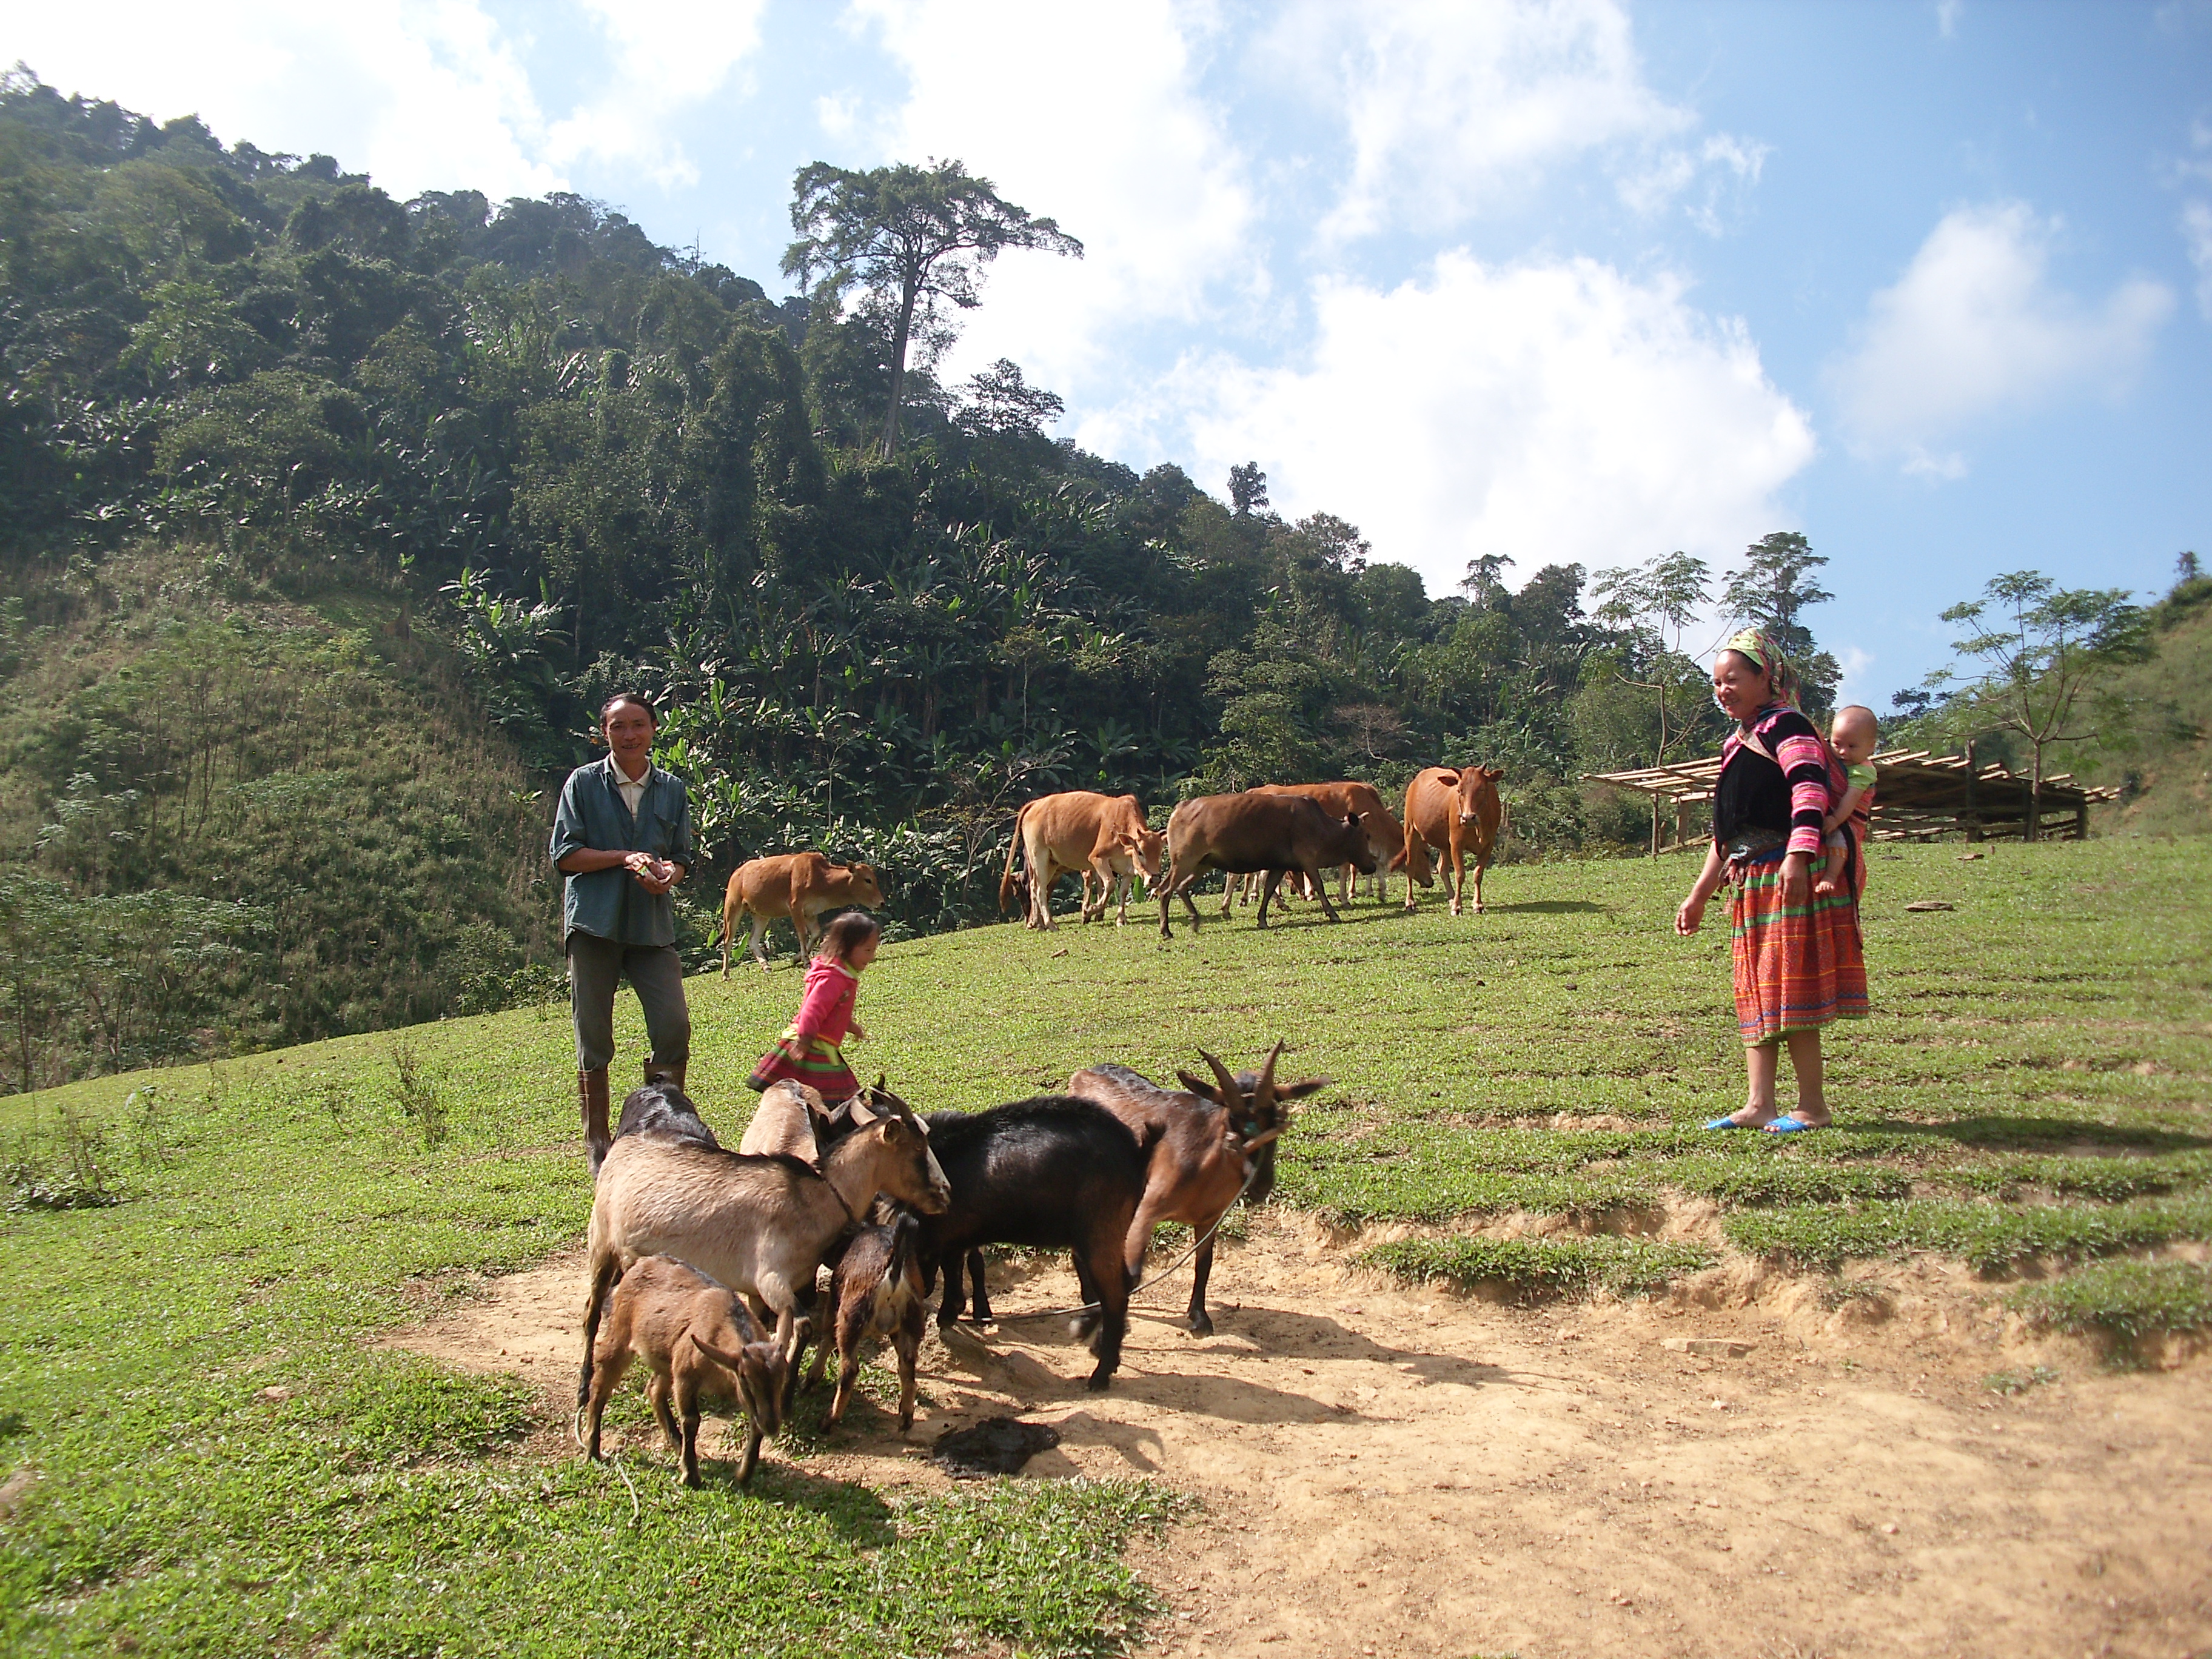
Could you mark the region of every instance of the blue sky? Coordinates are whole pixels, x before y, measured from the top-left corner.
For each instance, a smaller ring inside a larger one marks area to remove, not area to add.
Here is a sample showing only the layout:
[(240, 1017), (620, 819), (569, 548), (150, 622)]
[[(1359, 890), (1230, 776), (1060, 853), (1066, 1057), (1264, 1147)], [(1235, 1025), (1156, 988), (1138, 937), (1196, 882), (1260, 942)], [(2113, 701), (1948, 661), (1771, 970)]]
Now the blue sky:
[(1725, 569), (1756, 536), (1798, 528), (1832, 561), (1814, 629), (1847, 665), (1846, 692), (1881, 706), (1948, 655), (1938, 612), (2000, 571), (2037, 567), (2069, 584), (2162, 590), (2180, 549), (2212, 550), (2212, 0), (1880, 3), (1455, 0), (1453, 3), (1051, 6), (945, 0), (701, 3), (696, 0), (362, 0), (343, 9), (237, 1), (12, 13), (0, 46), (50, 81), (165, 117), (195, 110), (224, 138), (333, 155), (392, 189), (580, 190), (777, 289), (791, 173), (802, 164), (956, 156), (1089, 245), (1082, 263), (1025, 254), (1002, 259), (944, 372), (955, 380), (1005, 354), (1067, 399), (1063, 433), (1135, 466), (1176, 459), (1218, 494), (1232, 462), (1258, 459), (1281, 512), (1336, 512), (1443, 593), (1479, 553), (1607, 568), (1682, 547)]

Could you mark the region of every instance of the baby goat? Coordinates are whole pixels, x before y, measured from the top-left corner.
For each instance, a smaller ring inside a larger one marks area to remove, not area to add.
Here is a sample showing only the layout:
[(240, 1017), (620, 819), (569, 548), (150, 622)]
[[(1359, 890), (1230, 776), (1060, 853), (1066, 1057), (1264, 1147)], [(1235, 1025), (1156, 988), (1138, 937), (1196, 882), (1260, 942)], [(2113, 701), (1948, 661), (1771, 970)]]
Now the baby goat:
[(740, 1297), (714, 1279), (671, 1256), (654, 1255), (640, 1258), (624, 1272), (613, 1293), (579, 1389), (577, 1437), (592, 1460), (600, 1458), (601, 1420), (605, 1406), (634, 1358), (642, 1358), (653, 1370), (647, 1391), (657, 1419), (672, 1445), (681, 1449), (683, 1484), (699, 1485), (696, 1445), (702, 1402), (739, 1407), (746, 1419), (746, 1440), (737, 1477), (740, 1484), (750, 1482), (763, 1437), (780, 1429), (788, 1362), (780, 1346), (767, 1337)]
[[(925, 1288), (917, 1255), (921, 1228), (917, 1216), (903, 1207), (878, 1200), (870, 1225), (854, 1236), (836, 1267), (830, 1297), (840, 1377), (827, 1420), (833, 1427), (842, 1421), (856, 1383), (862, 1343), (888, 1336), (896, 1352), (901, 1388), (899, 1413), (901, 1434), (910, 1431), (915, 1409), (916, 1359), (925, 1328)], [(830, 1343), (826, 1339), (817, 1350), (809, 1383), (821, 1382)]]

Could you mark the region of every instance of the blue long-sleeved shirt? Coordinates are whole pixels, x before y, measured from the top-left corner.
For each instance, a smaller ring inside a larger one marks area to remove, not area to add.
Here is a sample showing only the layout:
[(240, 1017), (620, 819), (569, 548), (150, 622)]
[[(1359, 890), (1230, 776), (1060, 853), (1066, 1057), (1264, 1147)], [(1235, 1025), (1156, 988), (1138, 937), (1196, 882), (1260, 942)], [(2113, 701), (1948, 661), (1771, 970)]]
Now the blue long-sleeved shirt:
[[(562, 788), (548, 853), (555, 866), (574, 850), (638, 851), (691, 868), (696, 861), (687, 787), (680, 778), (656, 766), (651, 767), (635, 816), (620, 794), (613, 757), (610, 756), (573, 771)], [(578, 931), (626, 945), (664, 947), (675, 942), (672, 896), (649, 893), (626, 867), (565, 875), (563, 939)]]

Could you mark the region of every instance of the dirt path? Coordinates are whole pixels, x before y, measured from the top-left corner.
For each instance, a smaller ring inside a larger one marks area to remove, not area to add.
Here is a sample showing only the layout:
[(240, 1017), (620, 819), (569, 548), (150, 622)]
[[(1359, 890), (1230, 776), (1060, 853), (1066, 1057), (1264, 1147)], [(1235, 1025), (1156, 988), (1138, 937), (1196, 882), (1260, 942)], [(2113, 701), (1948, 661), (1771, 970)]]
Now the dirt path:
[[(1881, 1264), (1870, 1293), (1829, 1310), (1809, 1284), (1721, 1268), (1659, 1302), (1526, 1311), (1383, 1285), (1346, 1270), (1328, 1238), (1267, 1211), (1214, 1273), (1216, 1336), (1201, 1343), (1153, 1315), (1133, 1323), (1122, 1372), (1106, 1395), (1083, 1391), (1088, 1357), (1047, 1325), (985, 1333), (996, 1359), (926, 1346), (921, 1411), (908, 1443), (881, 1413), (857, 1408), (821, 1467), (882, 1488), (944, 1485), (919, 1452), (943, 1427), (1014, 1409), (1060, 1427), (1063, 1446), (1031, 1462), (1027, 1476), (1143, 1473), (1203, 1498), (1200, 1517), (1139, 1551), (1137, 1565), (1175, 1606), (1147, 1652), (1177, 1656), (1758, 1655), (2187, 1656), (2212, 1650), (2212, 1368), (2199, 1357), (2156, 1373), (2105, 1374), (2075, 1346), (2039, 1346), (1991, 1307), (1986, 1289), (1932, 1264)], [(456, 1365), (544, 1377), (558, 1411), (573, 1385), (580, 1279), (574, 1260), (485, 1285), (483, 1297), (400, 1340)], [(1074, 1301), (1072, 1273), (1002, 1269), (1002, 1314)], [(1990, 1394), (1982, 1378), (2046, 1363), (2063, 1377), (2011, 1399)], [(1742, 1355), (1682, 1351), (1716, 1341), (1752, 1345)]]

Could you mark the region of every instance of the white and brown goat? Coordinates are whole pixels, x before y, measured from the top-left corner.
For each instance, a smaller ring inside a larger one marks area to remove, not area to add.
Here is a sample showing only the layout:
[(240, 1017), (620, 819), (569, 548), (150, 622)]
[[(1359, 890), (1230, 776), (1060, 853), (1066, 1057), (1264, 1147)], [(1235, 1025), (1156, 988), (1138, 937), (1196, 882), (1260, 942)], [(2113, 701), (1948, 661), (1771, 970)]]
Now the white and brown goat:
[(1127, 1237), (1127, 1261), (1130, 1280), (1138, 1279), (1153, 1230), (1163, 1222), (1185, 1222), (1200, 1239), (1187, 1322), (1194, 1333), (1206, 1336), (1214, 1329), (1204, 1304), (1215, 1249), (1212, 1231), (1240, 1197), (1261, 1203), (1273, 1191), (1276, 1143), (1287, 1125), (1287, 1103), (1325, 1087), (1330, 1080), (1322, 1077), (1279, 1086), (1273, 1077), (1283, 1044), (1278, 1041), (1260, 1072), (1232, 1074), (1210, 1053), (1200, 1051), (1216, 1079), (1212, 1086), (1180, 1070), (1181, 1091), (1162, 1088), (1126, 1066), (1109, 1065), (1079, 1070), (1069, 1079), (1068, 1093), (1103, 1105), (1150, 1147), (1145, 1191)]
[(888, 1113), (844, 1137), (824, 1152), (818, 1169), (793, 1156), (738, 1154), (666, 1134), (617, 1135), (597, 1180), (587, 1241), (590, 1287), (584, 1322), (584, 1382), (579, 1387), (580, 1405), (588, 1392), (593, 1342), (609, 1293), (631, 1265), (647, 1255), (668, 1255), (690, 1264), (744, 1297), (755, 1317), (766, 1323), (773, 1313), (777, 1344), (795, 1374), (814, 1304), (817, 1271), (829, 1251), (883, 1194), (928, 1215), (945, 1212), (951, 1190), (930, 1146), (928, 1130), (902, 1103), (886, 1094)]
[(896, 1355), (900, 1385), (899, 1425), (902, 1435), (911, 1429), (916, 1395), (915, 1369), (926, 1325), (926, 1288), (919, 1256), (921, 1225), (917, 1217), (900, 1206), (878, 1202), (873, 1224), (854, 1236), (837, 1264), (830, 1295), (829, 1325), (814, 1359), (809, 1384), (821, 1382), (833, 1334), (839, 1367), (836, 1389), (827, 1419), (830, 1427), (841, 1423), (856, 1385), (863, 1344), (888, 1338)]
[(745, 1419), (745, 1441), (736, 1479), (745, 1485), (757, 1468), (762, 1439), (781, 1427), (789, 1361), (732, 1291), (682, 1261), (656, 1254), (636, 1261), (623, 1275), (608, 1304), (606, 1316), (588, 1357), (578, 1415), (578, 1437), (591, 1459), (599, 1460), (603, 1411), (634, 1358), (644, 1360), (652, 1371), (646, 1389), (656, 1419), (672, 1446), (680, 1450), (682, 1484), (698, 1486), (697, 1436), (702, 1405), (737, 1409)]

